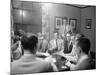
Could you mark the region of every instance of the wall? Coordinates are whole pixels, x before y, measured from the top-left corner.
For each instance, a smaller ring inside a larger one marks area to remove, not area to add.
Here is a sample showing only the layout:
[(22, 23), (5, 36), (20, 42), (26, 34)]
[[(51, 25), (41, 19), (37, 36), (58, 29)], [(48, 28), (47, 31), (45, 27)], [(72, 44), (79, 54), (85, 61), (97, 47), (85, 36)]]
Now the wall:
[(73, 18), (73, 19), (77, 19), (77, 32), (80, 32), (80, 24), (81, 18), (80, 20), (81, 15), (80, 12), (80, 8), (75, 7), (67, 5), (59, 4), (53, 4), (49, 5), (49, 10), (50, 20), (50, 24), (49, 22), (50, 26), (50, 38), (54, 37), (53, 36), (53, 34), (52, 34), (54, 30), (56, 24), (55, 23), (55, 17), (67, 17), (68, 19)]
[[(86, 37), (90, 39), (91, 43), (91, 51), (96, 51), (96, 45), (95, 47), (96, 43), (96, 28), (95, 30), (96, 26), (96, 7), (89, 7), (81, 9), (81, 34), (82, 32), (85, 36)], [(92, 22), (91, 29), (86, 29), (86, 19), (92, 19)]]
[[(14, 1), (13, 4), (13, 10), (14, 20), (15, 26), (15, 30), (22, 29), (26, 32), (30, 32), (35, 33), (42, 32), (42, 19), (41, 21), (42, 17), (41, 4), (40, 3), (26, 2), (22, 1), (24, 2), (18, 1)], [(24, 15), (21, 14), (22, 12), (23, 14)]]
[[(50, 38), (54, 37), (53, 36), (53, 32), (55, 29), (55, 17), (67, 17), (68, 19), (73, 18), (73, 19), (77, 19), (77, 28), (76, 28), (78, 33), (83, 33), (85, 36), (86, 37), (90, 39), (91, 43), (91, 50), (94, 51), (95, 51), (95, 34), (96, 18), (96, 14), (95, 16), (96, 12), (95, 13), (96, 8), (95, 7), (91, 7), (83, 8), (82, 9), (68, 5), (58, 4), (54, 3), (50, 3), (48, 6), (49, 22), (50, 28), (49, 26), (50, 30)], [(41, 5), (38, 3), (26, 2), (28, 3), (24, 2), (22, 7), (22, 3), (19, 2), (19, 3), (14, 2), (14, 14), (13, 12), (14, 18), (14, 22), (18, 24), (15, 24), (15, 27), (18, 29), (22, 29), (26, 31), (27, 32), (31, 32), (35, 33), (43, 31), (42, 30), (42, 12)], [(87, 18), (92, 19), (92, 22), (91, 29), (86, 29), (86, 20)], [(26, 16), (24, 16), (23, 19), (21, 15), (20, 17), (20, 9), (21, 11), (23, 7), (24, 13), (25, 11)], [(22, 20), (23, 22), (25, 24), (22, 24)]]

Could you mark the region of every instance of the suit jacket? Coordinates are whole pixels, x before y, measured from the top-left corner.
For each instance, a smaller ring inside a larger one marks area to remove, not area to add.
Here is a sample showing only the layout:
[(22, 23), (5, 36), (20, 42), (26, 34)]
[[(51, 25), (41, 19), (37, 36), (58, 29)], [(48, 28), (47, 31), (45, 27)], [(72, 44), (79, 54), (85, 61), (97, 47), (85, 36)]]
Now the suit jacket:
[(45, 39), (44, 38), (41, 44), (42, 47), (41, 52), (46, 52), (48, 48), (48, 41)]
[(50, 63), (34, 55), (30, 54), (24, 54), (20, 59), (15, 61), (11, 63), (11, 74), (24, 74), (35, 73), (39, 72), (37, 73), (43, 72), (47, 72), (51, 70), (51, 67)]
[(44, 39), (40, 39), (42, 40), (39, 40), (38, 45), (38, 51), (41, 52), (46, 52), (48, 48), (48, 40)]
[(67, 39), (66, 41), (65, 39), (64, 44), (64, 53), (71, 53), (73, 46), (71, 42), (69, 46)]

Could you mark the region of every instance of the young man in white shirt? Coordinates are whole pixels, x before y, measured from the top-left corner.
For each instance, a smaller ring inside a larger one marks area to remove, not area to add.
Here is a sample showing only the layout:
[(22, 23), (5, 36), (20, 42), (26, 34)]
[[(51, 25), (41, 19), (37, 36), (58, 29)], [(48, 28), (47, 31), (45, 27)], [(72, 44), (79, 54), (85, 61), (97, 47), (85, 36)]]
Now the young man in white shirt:
[(58, 71), (55, 65), (52, 63), (48, 61), (38, 57), (36, 54), (38, 45), (38, 39), (35, 35), (31, 35), (29, 36), (25, 36), (21, 39), (21, 43), (24, 50), (24, 54), (20, 59), (15, 61), (11, 63), (11, 74), (22, 74), (37, 73), (45, 72), (54, 71)]
[(92, 60), (92, 58), (90, 58), (89, 53), (88, 55), (90, 48), (90, 40), (89, 40), (86, 38), (79, 38), (81, 39), (77, 39), (75, 45), (75, 47), (76, 45), (75, 50), (78, 56), (78, 62), (74, 65), (72, 64), (68, 64), (70, 68), (70, 70), (82, 70), (95, 69), (95, 61)]

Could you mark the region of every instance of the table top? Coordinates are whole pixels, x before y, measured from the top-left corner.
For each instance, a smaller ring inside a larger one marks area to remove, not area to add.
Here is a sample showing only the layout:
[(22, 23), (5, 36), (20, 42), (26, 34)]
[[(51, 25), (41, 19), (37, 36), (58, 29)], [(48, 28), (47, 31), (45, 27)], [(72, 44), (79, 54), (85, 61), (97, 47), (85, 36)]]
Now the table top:
[(42, 58), (43, 58), (48, 61), (53, 62), (57, 67), (59, 71), (69, 71), (70, 70), (67, 64), (68, 61), (69, 63), (69, 61), (66, 56), (67, 55), (62, 52), (58, 52), (54, 53), (51, 55), (48, 53), (42, 53), (38, 52), (37, 55), (41, 57)]

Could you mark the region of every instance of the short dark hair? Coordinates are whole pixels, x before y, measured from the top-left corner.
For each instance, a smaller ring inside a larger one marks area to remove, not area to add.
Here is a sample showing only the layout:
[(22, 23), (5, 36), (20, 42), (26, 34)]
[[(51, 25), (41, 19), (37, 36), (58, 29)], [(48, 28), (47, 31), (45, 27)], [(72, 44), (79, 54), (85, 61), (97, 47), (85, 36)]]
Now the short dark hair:
[(26, 34), (24, 30), (20, 29), (15, 31), (15, 35), (20, 36), (24, 36)]
[(85, 37), (84, 34), (76, 34), (76, 38), (77, 36), (79, 40), (79, 38), (84, 38)]
[(76, 41), (78, 41), (77, 46), (79, 46), (85, 54), (88, 54), (90, 47), (90, 40), (86, 38), (80, 38)]
[(33, 35), (29, 36), (30, 37), (26, 36), (22, 37), (21, 42), (23, 49), (30, 50), (30, 52), (34, 52), (33, 51), (36, 46), (38, 42), (38, 38), (34, 35)]
[(83, 34), (79, 34), (82, 36), (80, 37), (85, 37), (85, 35)]

